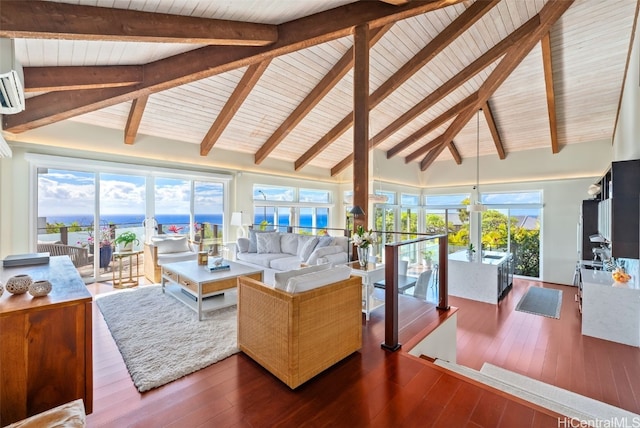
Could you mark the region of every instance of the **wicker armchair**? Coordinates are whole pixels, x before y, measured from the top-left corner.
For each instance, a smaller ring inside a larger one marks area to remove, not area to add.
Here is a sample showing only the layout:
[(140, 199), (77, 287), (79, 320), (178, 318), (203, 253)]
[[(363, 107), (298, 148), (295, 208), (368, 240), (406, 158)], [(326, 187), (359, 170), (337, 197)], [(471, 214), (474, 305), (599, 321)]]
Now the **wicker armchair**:
[(348, 279), (303, 292), (291, 294), (278, 289), (272, 289), (260, 282), (246, 277), (239, 277), (238, 282), (238, 347), (246, 354), (286, 384), (293, 389), (360, 349), (362, 345), (362, 291), (361, 278), (352, 276)]

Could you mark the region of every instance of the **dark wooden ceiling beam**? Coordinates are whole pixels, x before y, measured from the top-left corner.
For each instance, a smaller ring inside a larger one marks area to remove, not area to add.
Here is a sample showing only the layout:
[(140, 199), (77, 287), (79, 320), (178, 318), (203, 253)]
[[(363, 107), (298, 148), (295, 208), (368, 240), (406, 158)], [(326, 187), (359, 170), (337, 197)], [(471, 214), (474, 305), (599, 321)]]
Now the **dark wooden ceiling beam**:
[(419, 148), (414, 151), (405, 157), (405, 163), (408, 163), (429, 152), (437, 147), (441, 146), (444, 142), (444, 136), (445, 135), (441, 134), (426, 144)]
[(548, 111), (550, 132), (552, 153), (555, 154), (559, 152), (559, 146), (557, 128), (557, 121), (555, 101), (555, 95), (553, 79), (553, 69), (552, 54), (550, 40), (550, 35), (548, 32), (541, 41), (544, 74), (546, 89), (546, 95)]
[(493, 113), (488, 100), (481, 107), (483, 111), (485, 118), (487, 124), (491, 133), (498, 155), (501, 160), (505, 160), (506, 156), (503, 143), (497, 127)]
[(389, 137), (430, 108), (487, 67), (497, 60), (512, 46), (521, 40), (534, 29), (538, 22), (536, 18), (524, 24), (504, 39), (494, 46), (433, 92), (377, 134), (374, 138), (378, 138), (382, 141)]
[(388, 159), (389, 159), (406, 149), (437, 128), (446, 122), (451, 119), (477, 100), (478, 96), (477, 92), (474, 93), (437, 117), (430, 122), (390, 149), (386, 153)]
[(447, 148), (448, 148), (455, 162), (459, 165), (462, 163), (462, 159), (453, 141), (452, 141), (447, 144)]
[(60, 66), (58, 67), (27, 67), (23, 68), (25, 92), (43, 92), (84, 89), (93, 89), (114, 87), (131, 86), (141, 83), (143, 79), (143, 66)]
[(143, 96), (139, 98), (134, 100), (133, 100), (124, 132), (125, 136), (124, 142), (128, 145), (133, 145), (135, 141), (144, 111), (148, 100), (148, 96)]
[[(353, 47), (351, 47), (311, 91), (289, 116), (267, 140), (255, 154), (255, 164), (261, 164), (266, 158), (283, 140), (306, 116), (335, 86), (353, 67)], [(370, 48), (378, 42), (383, 36), (394, 24), (389, 24), (371, 31), (369, 43)], [(296, 161), (296, 170), (304, 165), (298, 166), (298, 161)]]
[(549, 30), (550, 28), (574, 2), (574, 0), (549, 0), (538, 14), (531, 20), (537, 20), (538, 23), (534, 31), (510, 49), (478, 90), (479, 94), (479, 101), (456, 117), (443, 135), (445, 143), (429, 153), (429, 162), (424, 159), (421, 163), (421, 170), (425, 170), (460, 131), (479, 109), (493, 94), (515, 69)]
[[(539, 23), (539, 16), (537, 15), (525, 23), (478, 58), (409, 110), (373, 137), (372, 140), (379, 144), (440, 101), (474, 76), (504, 55), (506, 51), (533, 31)], [(332, 175), (336, 175), (346, 168), (350, 163), (345, 160), (351, 156), (348, 156), (331, 168)]]
[(267, 60), (260, 63), (249, 66), (242, 78), (220, 112), (201, 143), (200, 148), (200, 155), (205, 156), (208, 154), (224, 131), (233, 117), (259, 80), (272, 60)]
[(133, 10), (41, 1), (15, 1), (3, 0), (0, 9), (0, 36), (10, 38), (24, 38), (144, 42), (181, 43), (244, 46), (262, 46), (273, 44), (278, 38), (277, 26), (273, 25), (203, 18)]
[[(477, 1), (463, 12), (425, 46), (373, 92), (370, 96), (370, 108), (373, 109), (408, 80), (451, 43), (467, 30), (501, 0)], [(353, 110), (341, 120), (310, 149), (306, 152), (295, 162), (297, 170), (310, 161), (349, 129), (353, 123)]]
[(272, 45), (267, 47), (207, 46), (144, 65), (144, 83), (127, 89), (115, 88), (81, 91), (67, 98), (56, 98), (56, 109), (51, 109), (48, 104), (53, 98), (47, 97), (36, 102), (35, 99), (49, 94), (31, 98), (32, 102), (26, 102), (27, 108), (21, 113), (3, 116), (4, 129), (11, 132), (18, 133), (63, 120), (160, 91), (172, 88), (289, 53), (350, 35), (354, 27), (367, 21), (372, 29), (403, 19), (419, 15), (460, 2), (462, 0), (430, 0), (410, 3), (402, 6), (395, 6), (377, 2), (356, 2), (282, 24), (278, 26), (278, 41)]

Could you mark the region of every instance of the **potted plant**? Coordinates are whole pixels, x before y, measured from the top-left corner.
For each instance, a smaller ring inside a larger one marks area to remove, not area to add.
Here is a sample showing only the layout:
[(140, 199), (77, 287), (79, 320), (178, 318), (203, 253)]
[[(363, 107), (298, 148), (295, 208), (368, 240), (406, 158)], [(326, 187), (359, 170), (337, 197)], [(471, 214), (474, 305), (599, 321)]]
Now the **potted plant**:
[(467, 257), (469, 261), (472, 261), (474, 258), (475, 251), (476, 251), (474, 246), (473, 243), (470, 243), (467, 250)]
[(428, 270), (432, 269), (433, 255), (434, 255), (432, 250), (425, 250), (422, 252), (423, 260), (423, 266)]
[(131, 251), (134, 241), (139, 246), (139, 241), (136, 234), (131, 231), (125, 231), (117, 237), (114, 242), (118, 245), (120, 251)]

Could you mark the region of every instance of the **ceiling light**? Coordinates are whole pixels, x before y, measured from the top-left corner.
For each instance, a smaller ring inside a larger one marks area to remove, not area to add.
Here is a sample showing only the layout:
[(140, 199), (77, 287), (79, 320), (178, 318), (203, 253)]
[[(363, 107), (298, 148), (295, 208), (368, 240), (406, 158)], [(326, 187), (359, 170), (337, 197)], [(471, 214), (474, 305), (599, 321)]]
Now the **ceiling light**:
[(482, 212), (486, 211), (486, 206), (483, 205), (480, 200), (479, 175), (479, 117), (481, 109), (479, 109), (477, 113), (477, 133), (476, 146), (477, 150), (476, 161), (476, 181), (475, 192), (474, 199), (475, 197), (475, 202), (468, 205), (466, 209), (470, 212)]

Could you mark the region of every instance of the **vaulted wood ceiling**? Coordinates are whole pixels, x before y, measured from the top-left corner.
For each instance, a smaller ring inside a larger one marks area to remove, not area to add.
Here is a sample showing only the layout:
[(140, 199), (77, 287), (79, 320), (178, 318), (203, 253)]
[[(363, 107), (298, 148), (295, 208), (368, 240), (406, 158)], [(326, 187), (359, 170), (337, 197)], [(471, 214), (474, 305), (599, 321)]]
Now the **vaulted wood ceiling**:
[(65, 120), (124, 130), (123, 144), (133, 144), (147, 134), (172, 139), (178, 144), (199, 144), (201, 156), (214, 156), (214, 147), (253, 155), (257, 165), (270, 158), (292, 163), (297, 171), (311, 165), (329, 170), (333, 176), (348, 168), (353, 160), (353, 27), (366, 21), (370, 27), (370, 147), (385, 151), (388, 157), (399, 156), (424, 170), (436, 161), (486, 155), (507, 159), (510, 152), (544, 147), (556, 154), (564, 145), (612, 138), (638, 2), (633, 0), (477, 0), (387, 1), (309, 0), (299, 1), (267, 0), (149, 0), (118, 2), (112, 0), (26, 1), (0, 1), (0, 36), (15, 38), (17, 59), (23, 64), (28, 106), (23, 113), (3, 116), (3, 129), (17, 133)]

